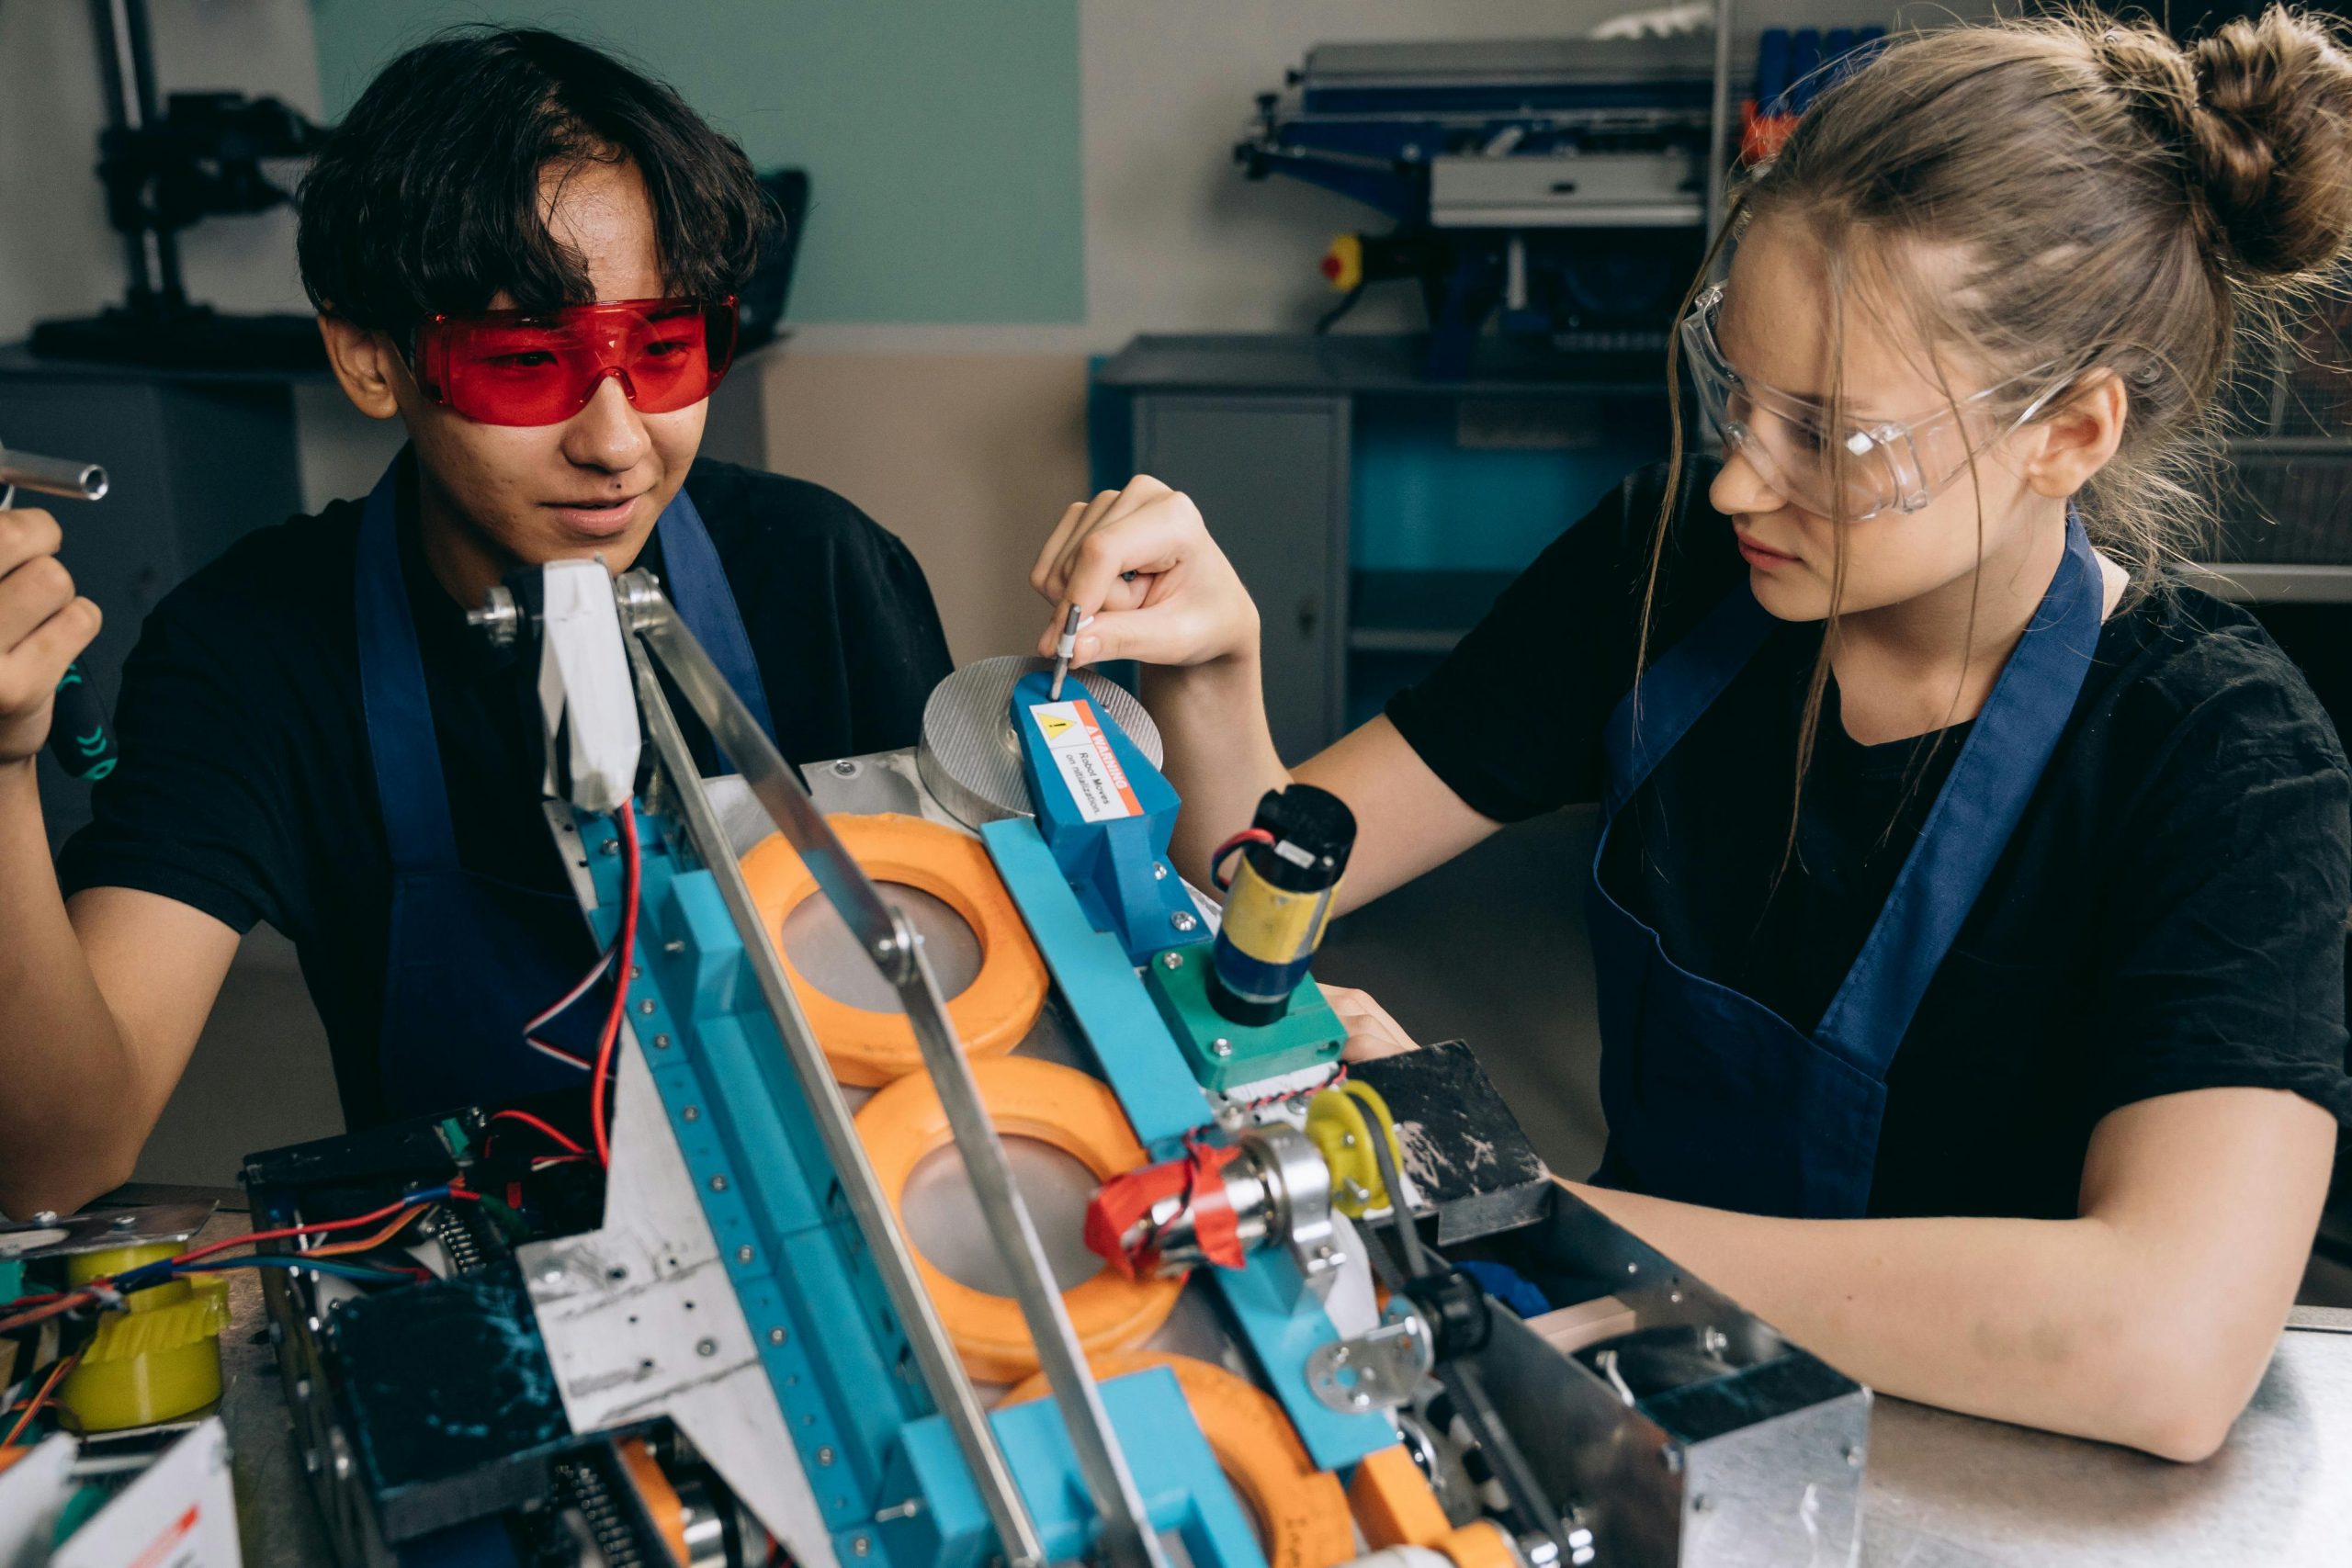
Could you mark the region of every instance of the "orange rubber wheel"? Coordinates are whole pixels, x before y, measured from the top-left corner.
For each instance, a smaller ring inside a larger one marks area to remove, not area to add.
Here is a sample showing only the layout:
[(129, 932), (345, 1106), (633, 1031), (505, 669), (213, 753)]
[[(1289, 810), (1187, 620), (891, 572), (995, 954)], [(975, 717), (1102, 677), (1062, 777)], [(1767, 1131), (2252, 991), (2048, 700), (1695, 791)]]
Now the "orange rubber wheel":
[[(1029, 1057), (998, 1057), (971, 1063), (987, 1111), (1002, 1135), (1034, 1138), (1079, 1160), (1099, 1182), (1145, 1164), (1146, 1156), (1110, 1088), (1076, 1068)], [(1025, 1321), (1015, 1300), (979, 1291), (945, 1276), (915, 1250), (916, 1267), (951, 1341), (972, 1376), (985, 1382), (1013, 1382), (1038, 1371), (1039, 1363)], [(953, 1142), (944, 1109), (929, 1076), (914, 1073), (882, 1089), (856, 1115), (855, 1124), (878, 1182), (903, 1230), (902, 1199), (908, 1181), (922, 1158)], [(1182, 1280), (1128, 1280), (1106, 1268), (1062, 1294), (1081, 1346), (1089, 1354), (1132, 1346), (1156, 1330), (1174, 1308)]]
[[(1262, 1525), (1269, 1568), (1330, 1568), (1357, 1557), (1347, 1493), (1335, 1474), (1316, 1469), (1278, 1401), (1250, 1382), (1208, 1361), (1167, 1352), (1135, 1350), (1091, 1354), (1088, 1362), (1098, 1381), (1160, 1366), (1170, 1368), (1221, 1469)], [(1048, 1384), (1041, 1373), (1011, 1389), (1002, 1403), (1009, 1405), (1048, 1395)]]
[[(980, 1057), (1009, 1052), (1027, 1033), (1046, 1001), (1049, 983), (1045, 964), (982, 843), (969, 835), (922, 818), (898, 814), (837, 815), (828, 820), (857, 863), (871, 879), (911, 886), (942, 900), (973, 930), (980, 949), (980, 968), (971, 984), (948, 1003), (948, 1014), (968, 1056)], [(786, 839), (775, 833), (754, 846), (740, 862), (746, 886), (814, 1033), (841, 1082), (862, 1087), (879, 1087), (922, 1067), (921, 1052), (905, 1014), (857, 1008), (829, 996), (800, 974), (782, 942), (783, 923), (818, 887), (814, 877)]]

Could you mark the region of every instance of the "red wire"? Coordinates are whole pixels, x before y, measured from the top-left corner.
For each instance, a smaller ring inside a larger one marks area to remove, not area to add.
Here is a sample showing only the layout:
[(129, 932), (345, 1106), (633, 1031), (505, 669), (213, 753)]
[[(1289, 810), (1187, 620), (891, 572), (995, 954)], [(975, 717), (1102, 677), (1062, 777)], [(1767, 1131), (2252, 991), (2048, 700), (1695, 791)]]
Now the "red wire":
[(1260, 843), (1271, 846), (1275, 843), (1275, 836), (1270, 830), (1253, 826), (1238, 833), (1220, 845), (1212, 855), (1210, 863), (1211, 880), (1219, 891), (1230, 888), (1231, 879), (1221, 874), (1218, 868), (1228, 856), (1247, 843)]
[(622, 919), (616, 953), (612, 999), (601, 1034), (592, 1075), (592, 1134), (599, 1164), (609, 1166), (609, 1136), (606, 1125), (607, 1084), (621, 1020), (626, 1010), (639, 901), (640, 852), (632, 801), (624, 802), (616, 814), (625, 852)]
[(494, 1112), (491, 1121), (511, 1120), (530, 1127), (541, 1133), (569, 1153), (581, 1154), (585, 1152), (582, 1145), (537, 1116), (519, 1110), (506, 1109)]

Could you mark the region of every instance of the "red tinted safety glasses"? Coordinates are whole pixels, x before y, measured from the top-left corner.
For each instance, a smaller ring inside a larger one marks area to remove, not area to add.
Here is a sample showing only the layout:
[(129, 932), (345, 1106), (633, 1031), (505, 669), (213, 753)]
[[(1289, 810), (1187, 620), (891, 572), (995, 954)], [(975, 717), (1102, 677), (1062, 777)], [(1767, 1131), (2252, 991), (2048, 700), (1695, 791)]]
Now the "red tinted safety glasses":
[(540, 426), (561, 423), (585, 408), (605, 378), (616, 378), (632, 405), (646, 413), (673, 412), (708, 398), (732, 361), (737, 329), (735, 300), (645, 299), (430, 317), (416, 331), (414, 366), (419, 384), (430, 399), (474, 422), (503, 426)]

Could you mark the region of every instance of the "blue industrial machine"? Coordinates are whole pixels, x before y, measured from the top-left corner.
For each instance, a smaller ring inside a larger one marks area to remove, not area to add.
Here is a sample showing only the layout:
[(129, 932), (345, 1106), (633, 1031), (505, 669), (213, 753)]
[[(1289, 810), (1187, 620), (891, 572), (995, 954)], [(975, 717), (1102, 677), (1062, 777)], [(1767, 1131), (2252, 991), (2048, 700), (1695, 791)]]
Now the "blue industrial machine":
[(1281, 173), (1361, 200), (1394, 220), (1389, 233), (1342, 236), (1324, 259), (1325, 276), (1352, 301), (1364, 287), (1390, 278), (1418, 282), (1430, 322), (1429, 374), (1453, 379), (1471, 371), (1476, 343), (1491, 320), (1504, 334), (1584, 351), (1663, 350), (1665, 327), (1703, 248), (1713, 95), (1713, 40), (1695, 37), (1390, 44), (1324, 44), (1310, 51), (1284, 93), (1261, 96), (1257, 125), (1235, 155), (1251, 179)]
[(1445, 42), (1325, 44), (1310, 50), (1282, 92), (1261, 95), (1256, 123), (1234, 156), (1250, 179), (1283, 175), (1358, 199), (1393, 220), (1386, 234), (1342, 234), (1322, 258), (1323, 276), (1345, 296), (1322, 324), (1326, 330), (1375, 282), (1409, 278), (1419, 286), (1430, 327), (1427, 373), (1442, 380), (1468, 376), (1489, 322), (1503, 338), (1583, 353), (1663, 352), (1669, 319), (1701, 259), (1711, 218), (1710, 176), (1731, 160), (1735, 141), (1748, 154), (1769, 151), (1818, 90), (1884, 36), (1877, 29), (1765, 29), (1758, 44), (1756, 91), (1736, 130), (1729, 124), (1728, 58), (1710, 30), (1655, 36)]
[[(390, 1188), (472, 1186), (404, 1257), (433, 1278), (368, 1291), (291, 1269), (268, 1282), (299, 1426), (346, 1562), (744, 1563), (1040, 1566), (1059, 1562), (1324, 1568), (1365, 1559), (1435, 1568), (1811, 1560), (1853, 1548), (1869, 1395), (1551, 1186), (1463, 1049), (1431, 1049), (1336, 1089), (1337, 1029), (1311, 1012), (1266, 1047), (1146, 979), (1212, 957), (1218, 907), (1189, 889), (1166, 859), (1175, 801), (1141, 707), (1091, 671), (1050, 700), (1039, 660), (989, 660), (952, 676), (931, 699), (922, 748), (790, 770), (648, 575), (557, 562), (474, 617), (491, 637), (535, 646), (560, 785), (548, 817), (589, 922), (623, 976), (606, 1167), (578, 1151), (515, 1160), (492, 1146), (530, 1118), (485, 1108), (253, 1160), (257, 1224), (365, 1209)], [(1104, 1113), (1066, 1145), (1098, 1180), (1085, 1238), (1107, 1266), (1061, 1289), (1049, 1232), (1016, 1181), (1008, 1143), (1056, 1140), (1097, 1101)], [(954, 1148), (968, 1238), (1011, 1286), (997, 1296), (944, 1275), (906, 1224), (922, 1151)], [(813, 991), (791, 959), (794, 898), (845, 930), (888, 1006), (849, 1009)], [(977, 978), (944, 997), (922, 928), (876, 882), (928, 886), (980, 933)], [(1508, 1232), (1545, 1293), (1506, 1308), (1422, 1237), (1445, 1245)], [(910, 1038), (910, 1067), (854, 1108), (831, 1031)], [(1012, 1055), (965, 1010), (1035, 964), (1034, 1017)], [(686, 702), (741, 776), (703, 780), (669, 703)], [(852, 845), (944, 845), (956, 879)], [(769, 872), (788, 861), (796, 890), (779, 906)]]

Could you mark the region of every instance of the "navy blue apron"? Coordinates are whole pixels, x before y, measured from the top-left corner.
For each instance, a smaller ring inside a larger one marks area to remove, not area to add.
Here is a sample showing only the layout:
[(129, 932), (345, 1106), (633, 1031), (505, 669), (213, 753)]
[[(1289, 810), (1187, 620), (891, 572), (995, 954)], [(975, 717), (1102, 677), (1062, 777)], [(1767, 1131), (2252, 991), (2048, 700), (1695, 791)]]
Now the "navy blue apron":
[(2100, 570), (2080, 523), (2069, 508), (2065, 555), (1971, 731), (1861, 950), (1810, 1037), (1751, 998), (1678, 967), (1657, 935), (1611, 897), (1600, 877), (1609, 835), (1636, 788), (1748, 662), (1776, 624), (1744, 584), (1655, 663), (1640, 682), (1639, 726), (1630, 694), (1606, 728), (1607, 796), (1588, 896), (1602, 1043), (1601, 1096), (1611, 1138), (1597, 1183), (1710, 1206), (1793, 1217), (1858, 1217), (1867, 1213), (1891, 1062), (1929, 984), (2008, 840), (2069, 718), (2097, 646), (2103, 598)]
[[(595, 953), (577, 900), (467, 871), (458, 861), (443, 770), (401, 559), (395, 507), (396, 475), (411, 457), (403, 452), (368, 497), (360, 527), (356, 578), (360, 674), (366, 725), (392, 871), (390, 930), (378, 1054), (385, 1120), (478, 1102), (493, 1102), (585, 1083), (585, 1074), (528, 1048), (523, 1024), (576, 984)], [(692, 631), (772, 739), (775, 725), (743, 626), (714, 546), (683, 487), (657, 521), (668, 594)], [(605, 1010), (600, 987), (548, 1025), (542, 1037), (579, 1055), (590, 1054)]]

